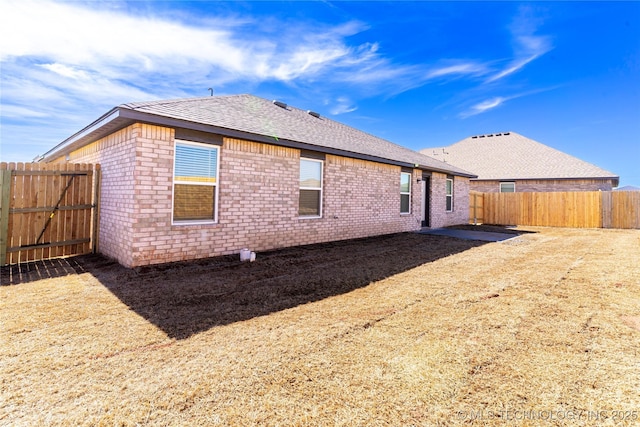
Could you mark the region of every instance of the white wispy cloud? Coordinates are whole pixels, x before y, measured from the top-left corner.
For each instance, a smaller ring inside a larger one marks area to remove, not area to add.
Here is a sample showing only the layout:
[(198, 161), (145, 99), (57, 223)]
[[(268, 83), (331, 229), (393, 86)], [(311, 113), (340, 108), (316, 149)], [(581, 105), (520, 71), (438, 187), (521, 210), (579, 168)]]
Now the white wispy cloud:
[(260, 23), (247, 20), (220, 20), (217, 25), (212, 19), (206, 27), (192, 25), (155, 16), (129, 16), (117, 10), (95, 10), (76, 3), (57, 3), (49, 1), (14, 1), (8, 0), (0, 20), (0, 38), (13, 41), (4, 46), (0, 55), (2, 61), (23, 57), (43, 58), (60, 66), (73, 66), (96, 70), (110, 78), (130, 78), (148, 73), (158, 73), (168, 76), (181, 76), (188, 70), (191, 75), (200, 74), (201, 78), (212, 73), (226, 81), (236, 79), (275, 79), (284, 81), (323, 72), (326, 68), (350, 66), (369, 62), (374, 51), (370, 46), (348, 46), (343, 39), (366, 28), (357, 22), (314, 28), (301, 24), (296, 28), (288, 28), (279, 35), (260, 28)]
[[(356, 110), (358, 99), (380, 95), (389, 97), (431, 83), (465, 79), (478, 86), (499, 80), (519, 70), (551, 48), (549, 38), (536, 35), (536, 27), (522, 14), (512, 24), (514, 55), (502, 68), (497, 68), (495, 59), (479, 60), (460, 58), (430, 59), (424, 63), (400, 63), (374, 39), (353, 44), (354, 37), (369, 29), (368, 24), (354, 20), (335, 24), (276, 17), (260, 19), (251, 16), (223, 15), (195, 16), (187, 10), (177, 12), (167, 7), (137, 8), (134, 14), (127, 2), (59, 2), (52, 0), (1, 0), (0, 27), (0, 49), (3, 128), (20, 134), (19, 123), (30, 118), (47, 127), (50, 135), (69, 134), (94, 119), (109, 108), (124, 102), (205, 94), (209, 86), (218, 94), (231, 88), (245, 90), (265, 83), (278, 82), (307, 93), (308, 98), (328, 93), (331, 100), (330, 114), (345, 114)], [(512, 98), (487, 95), (486, 101), (478, 103), (466, 111), (467, 116), (489, 111)], [(351, 96), (335, 96), (335, 88), (344, 88)], [(58, 133), (51, 130), (52, 124), (59, 127)]]
[(541, 93), (554, 90), (561, 86), (550, 86), (531, 90), (514, 93), (507, 96), (493, 96), (474, 103), (459, 115), (461, 118), (465, 118), (480, 114), (502, 106), (508, 102), (516, 99)]
[(357, 108), (354, 104), (349, 98), (345, 97), (338, 97), (335, 101), (331, 103), (331, 106), (329, 110), (330, 114), (334, 115), (338, 115), (348, 113), (357, 110)]
[(490, 76), (486, 81), (488, 83), (499, 80), (520, 70), (531, 62), (553, 49), (550, 37), (545, 35), (536, 35), (540, 21), (534, 16), (530, 6), (522, 6), (518, 14), (514, 19), (510, 27), (510, 31), (512, 35), (512, 42), (514, 54), (513, 58), (508, 61), (505, 67)]
[[(367, 84), (400, 76), (405, 72), (379, 56), (377, 43), (350, 45), (344, 39), (366, 29), (366, 24), (354, 21), (334, 25), (298, 22), (291, 25), (281, 25), (277, 22), (263, 23), (249, 17), (227, 17), (179, 20), (163, 16), (126, 13), (126, 9), (115, 6), (96, 8), (96, 4), (25, 0), (21, 1), (4, 0), (0, 23), (0, 40), (11, 41), (3, 43), (0, 56), (4, 68), (12, 70), (11, 76), (21, 76), (32, 87), (48, 88), (51, 95), (79, 98), (90, 93), (96, 103), (104, 104), (118, 98), (123, 101), (182, 95), (179, 88), (210, 87), (213, 80), (218, 88), (232, 82), (291, 81), (314, 81), (324, 77), (356, 84)], [(38, 91), (24, 91), (20, 96), (24, 101), (39, 99)], [(358, 75), (357, 70), (369, 70), (368, 79), (359, 82), (353, 76)], [(6, 78), (2, 83), (10, 93), (19, 89)]]
[[(352, 46), (346, 42), (347, 38), (368, 28), (362, 22), (352, 21), (332, 25), (300, 21), (284, 24), (271, 17), (272, 22), (264, 22), (250, 16), (197, 17), (184, 12), (176, 14), (151, 9), (132, 12), (125, 2), (59, 2), (48, 0), (2, 0), (0, 19), (0, 60), (3, 71), (0, 76), (3, 94), (1, 117), (4, 132), (11, 130), (13, 136), (22, 133), (21, 126), (44, 126), (52, 138), (70, 134), (112, 106), (131, 101), (189, 96), (212, 85), (218, 93), (227, 85), (249, 86), (271, 81), (293, 84), (339, 78), (332, 70), (346, 71), (361, 68), (393, 68), (393, 63), (380, 61), (375, 42)], [(338, 113), (352, 111), (357, 107), (342, 100)], [(61, 129), (59, 133), (51, 129), (53, 123)], [(11, 148), (5, 144), (4, 153)]]
[(0, 38), (13, 41), (4, 46), (0, 59), (29, 56), (48, 58), (60, 63), (81, 65), (94, 64), (112, 71), (123, 66), (127, 69), (151, 70), (166, 67), (165, 59), (172, 58), (187, 58), (198, 61), (211, 61), (226, 69), (234, 71), (241, 69), (246, 56), (230, 41), (230, 34), (227, 30), (207, 29), (185, 26), (178, 23), (151, 17), (129, 16), (120, 12), (89, 9), (77, 3), (58, 3), (47, 1), (7, 1), (3, 7), (3, 16), (0, 20)]
[(483, 113), (487, 111), (495, 108), (500, 106), (511, 98), (497, 96), (499, 97), (493, 97), (475, 104), (467, 111), (462, 113), (460, 116), (464, 118)]
[(455, 77), (470, 76), (472, 77), (486, 74), (488, 71), (487, 65), (481, 63), (466, 61), (456, 61), (456, 63), (441, 65), (428, 70), (425, 76), (426, 79), (433, 79), (443, 77), (457, 76)]
[(495, 81), (515, 72), (550, 49), (548, 39), (534, 35), (535, 29), (523, 12), (512, 23), (514, 38), (514, 57), (502, 70), (496, 70), (486, 63), (461, 59), (440, 61), (437, 65), (414, 64), (398, 64), (381, 54), (375, 41), (350, 46), (345, 39), (367, 29), (367, 25), (356, 20), (336, 25), (301, 23), (280, 26), (278, 22), (262, 23), (249, 17), (177, 18), (139, 13), (128, 15), (118, 2), (97, 8), (86, 3), (60, 3), (53, 1), (5, 0), (0, 18), (0, 39), (12, 41), (2, 45), (0, 60), (4, 63), (23, 58), (32, 58), (32, 64), (22, 63), (25, 68), (37, 65), (66, 81), (74, 80), (89, 89), (97, 85), (125, 95), (136, 87), (136, 95), (162, 96), (184, 82), (205, 87), (213, 80), (220, 86), (233, 81), (314, 81), (327, 77), (333, 82), (342, 82), (359, 87), (370, 93), (399, 93), (422, 85), (431, 80), (441, 78), (475, 78), (490, 75), (487, 81)]
[[(555, 87), (539, 88), (513, 93), (513, 89), (519, 85), (509, 86), (501, 84), (501, 80), (521, 70), (530, 63), (553, 49), (550, 36), (536, 34), (542, 22), (536, 15), (531, 6), (521, 6), (518, 13), (514, 18), (508, 28), (510, 33), (513, 50), (513, 57), (507, 60), (486, 62), (475, 67), (465, 64), (461, 67), (444, 68), (440, 69), (443, 74), (468, 71), (475, 72), (474, 76), (482, 79), (481, 83), (469, 91), (466, 97), (477, 100), (470, 106), (465, 108), (458, 116), (463, 119), (484, 113), (495, 109), (514, 99), (554, 89)], [(493, 95), (496, 91), (512, 93), (508, 95)]]
[(26, 107), (19, 106), (13, 105), (3, 105), (2, 109), (2, 113), (4, 117), (11, 118), (43, 118), (48, 116), (47, 114), (41, 111), (30, 109)]

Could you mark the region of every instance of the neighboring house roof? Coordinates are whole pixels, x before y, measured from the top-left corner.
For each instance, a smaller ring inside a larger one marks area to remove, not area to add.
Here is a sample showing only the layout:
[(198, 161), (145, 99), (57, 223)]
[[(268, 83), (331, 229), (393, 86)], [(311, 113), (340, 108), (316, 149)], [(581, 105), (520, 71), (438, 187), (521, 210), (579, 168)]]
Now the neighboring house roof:
[(47, 160), (67, 153), (135, 122), (142, 122), (208, 132), (238, 138), (370, 160), (410, 167), (417, 165), (421, 168), (462, 176), (475, 177), (475, 175), (459, 167), (451, 165), (324, 117), (316, 113), (297, 109), (282, 103), (244, 94), (240, 95), (222, 96), (130, 103), (116, 107), (90, 125), (61, 143), (42, 157)]
[(505, 132), (493, 134), (472, 136), (444, 148), (430, 148), (421, 150), (420, 152), (461, 168), (471, 171), (478, 175), (477, 180), (557, 179), (614, 179), (614, 186), (618, 183), (619, 177), (610, 172), (565, 153), (523, 136), (514, 132)]
[(625, 186), (614, 189), (614, 191), (640, 191), (640, 187), (632, 186), (633, 185), (629, 185)]

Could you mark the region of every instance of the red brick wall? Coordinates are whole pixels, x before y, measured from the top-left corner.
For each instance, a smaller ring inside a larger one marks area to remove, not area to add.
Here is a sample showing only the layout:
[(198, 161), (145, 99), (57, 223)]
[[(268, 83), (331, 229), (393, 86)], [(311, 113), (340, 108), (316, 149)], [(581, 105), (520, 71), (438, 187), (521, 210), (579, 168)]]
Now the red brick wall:
[[(100, 163), (103, 177), (100, 210), (100, 232), (99, 251), (128, 267), (237, 253), (244, 247), (257, 252), (282, 247), (416, 230), (420, 229), (422, 193), (417, 181), (422, 171), (413, 172), (411, 210), (410, 214), (400, 214), (400, 167), (326, 154), (323, 181), (323, 218), (305, 219), (298, 217), (299, 150), (265, 144), (226, 138), (220, 150), (218, 216), (217, 224), (172, 224), (172, 188), (174, 145), (174, 130), (143, 124), (134, 124), (71, 154), (70, 161)], [(444, 213), (444, 174), (434, 174), (432, 178), (432, 228), (466, 222), (468, 212), (468, 179), (455, 178), (455, 211)]]
[(431, 212), (431, 228), (437, 228), (460, 224), (465, 224), (468, 222), (469, 198), (469, 179), (457, 176), (453, 178), (454, 188), (454, 193), (453, 210), (449, 212), (446, 211), (446, 183), (447, 175), (434, 172), (431, 177), (431, 200), (430, 204)]
[(141, 189), (136, 189), (137, 161), (136, 140), (141, 138), (145, 130), (143, 125), (137, 124), (121, 130), (70, 154), (69, 161), (74, 162), (100, 163), (102, 169), (100, 198), (99, 251), (117, 259), (125, 265), (131, 265), (131, 248), (135, 240), (132, 230), (136, 220), (135, 215), (139, 201), (136, 194)]
[[(515, 184), (516, 192), (556, 192), (579, 191), (611, 191), (613, 187), (613, 183), (611, 179), (563, 179), (551, 180), (515, 180)], [(499, 187), (500, 181), (482, 180), (472, 180), (470, 189), (473, 191), (484, 192), (499, 192)]]

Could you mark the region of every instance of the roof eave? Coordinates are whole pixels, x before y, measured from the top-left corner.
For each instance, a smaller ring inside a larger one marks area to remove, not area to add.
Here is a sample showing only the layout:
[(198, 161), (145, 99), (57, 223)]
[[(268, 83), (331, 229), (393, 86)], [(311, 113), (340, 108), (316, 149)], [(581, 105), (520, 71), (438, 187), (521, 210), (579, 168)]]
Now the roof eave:
[(469, 178), (471, 179), (478, 178), (478, 176), (474, 174), (467, 172), (454, 171), (445, 169), (428, 166), (419, 166), (420, 169), (437, 172), (457, 176)]
[(471, 178), (475, 181), (507, 181), (530, 180), (573, 180), (580, 179), (603, 180), (613, 180), (613, 186), (616, 187), (619, 183), (619, 176), (585, 176), (583, 177), (531, 177), (509, 178), (477, 178), (479, 177)]
[(110, 133), (125, 127), (132, 123), (121, 115), (121, 107), (115, 107), (81, 130), (66, 139), (42, 155), (37, 157), (34, 161), (43, 161), (47, 162), (69, 153), (74, 150), (98, 139)]
[(74, 150), (91, 143), (105, 136), (136, 122), (140, 122), (155, 125), (200, 131), (235, 138), (300, 149), (316, 151), (327, 154), (331, 154), (405, 167), (450, 174), (471, 178), (476, 178), (474, 174), (391, 159), (307, 143), (227, 128), (139, 111), (129, 108), (125, 104), (114, 108), (89, 125), (65, 140), (38, 158), (37, 161), (50, 161), (70, 153)]
[(286, 139), (211, 125), (164, 116), (160, 116), (155, 114), (126, 109), (124, 114), (133, 121), (137, 121), (171, 127), (178, 127), (222, 135), (228, 137), (248, 140), (287, 147), (321, 152), (327, 154), (331, 154), (394, 165), (451, 174), (453, 175), (467, 177), (477, 177), (474, 174), (407, 162), (391, 159), (345, 150)]

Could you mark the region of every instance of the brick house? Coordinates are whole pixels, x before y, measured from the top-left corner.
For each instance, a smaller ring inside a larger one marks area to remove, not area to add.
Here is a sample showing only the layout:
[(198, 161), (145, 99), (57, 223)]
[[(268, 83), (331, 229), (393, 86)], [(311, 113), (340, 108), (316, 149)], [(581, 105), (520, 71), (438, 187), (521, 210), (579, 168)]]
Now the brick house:
[(594, 165), (513, 132), (471, 136), (448, 147), (423, 149), (419, 152), (472, 172), (479, 176), (470, 180), (470, 189), (479, 192), (555, 192), (578, 191), (609, 191), (618, 186), (619, 177)]
[(474, 175), (461, 169), (323, 117), (318, 114), (249, 95), (234, 95), (125, 104), (118, 106), (41, 156), (41, 161), (100, 163), (102, 171), (99, 226), (99, 251), (129, 267), (238, 253), (242, 248), (259, 251), (298, 245), (418, 230), (423, 226), (440, 227), (467, 222), (469, 181)]

